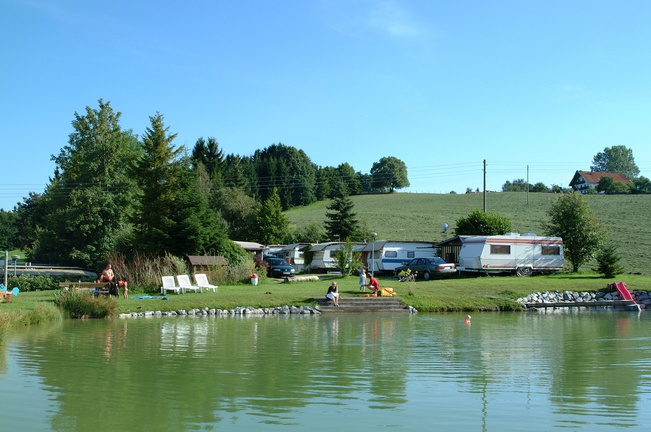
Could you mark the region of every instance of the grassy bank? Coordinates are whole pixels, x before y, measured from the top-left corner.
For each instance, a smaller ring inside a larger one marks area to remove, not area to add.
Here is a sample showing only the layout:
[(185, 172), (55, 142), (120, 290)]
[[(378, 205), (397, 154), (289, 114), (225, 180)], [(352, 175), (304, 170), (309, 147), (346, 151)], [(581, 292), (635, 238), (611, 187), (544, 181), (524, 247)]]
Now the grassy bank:
[[(518, 310), (519, 306), (514, 300), (534, 292), (551, 291), (600, 291), (612, 280), (606, 280), (595, 274), (561, 274), (526, 278), (506, 277), (458, 278), (400, 283), (393, 277), (379, 277), (381, 286), (393, 288), (405, 304), (412, 306), (423, 312), (498, 310)], [(245, 285), (220, 286), (218, 292), (188, 293), (183, 295), (167, 294), (168, 300), (156, 299), (139, 300), (134, 293), (129, 300), (118, 299), (118, 313), (136, 312), (149, 310), (172, 311), (206, 307), (210, 308), (229, 309), (239, 306), (268, 307), (287, 305), (314, 305), (314, 299), (323, 297), (330, 282), (325, 279), (317, 282), (283, 283), (271, 280), (257, 286)], [(44, 319), (61, 319), (61, 314), (51, 312), (57, 310), (54, 305), (54, 292), (27, 292), (20, 295), (10, 303), (0, 304), (0, 322), (15, 320), (14, 325), (32, 324)], [(343, 302), (349, 296), (362, 296), (358, 288), (357, 277), (337, 278)], [(628, 275), (616, 279), (625, 281), (629, 289), (651, 291), (651, 276)]]

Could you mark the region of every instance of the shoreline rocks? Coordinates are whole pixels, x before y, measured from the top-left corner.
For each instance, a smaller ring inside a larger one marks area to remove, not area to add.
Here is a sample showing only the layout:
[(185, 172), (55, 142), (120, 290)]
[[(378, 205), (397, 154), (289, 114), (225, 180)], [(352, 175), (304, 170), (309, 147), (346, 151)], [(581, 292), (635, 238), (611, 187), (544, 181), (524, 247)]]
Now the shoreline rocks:
[(292, 315), (318, 315), (322, 313), (318, 306), (288, 306), (283, 306), (268, 308), (238, 307), (231, 309), (226, 309), (208, 308), (172, 311), (147, 311), (124, 313), (119, 314), (117, 318), (159, 317), (183, 317), (187, 316), (191, 317), (202, 316), (260, 316), (269, 315), (273, 316)]
[[(529, 294), (526, 297), (515, 300), (523, 305), (532, 304), (575, 303), (579, 306), (583, 303), (597, 302), (618, 301), (623, 300), (617, 291), (613, 291), (607, 293), (599, 291), (600, 292), (552, 291), (554, 292), (546, 291)], [(643, 308), (649, 308), (651, 304), (651, 297), (647, 291), (631, 290), (630, 292), (635, 302)]]

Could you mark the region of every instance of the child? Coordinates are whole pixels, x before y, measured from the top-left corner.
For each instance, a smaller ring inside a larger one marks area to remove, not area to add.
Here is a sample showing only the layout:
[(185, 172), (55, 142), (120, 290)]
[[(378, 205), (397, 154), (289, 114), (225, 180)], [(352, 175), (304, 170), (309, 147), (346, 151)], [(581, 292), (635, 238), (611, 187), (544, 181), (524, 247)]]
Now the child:
[(366, 278), (366, 273), (364, 268), (360, 266), (359, 273), (359, 287), (360, 291), (366, 291), (366, 283), (367, 285)]
[(127, 300), (128, 298), (128, 284), (126, 278), (122, 277), (123, 278), (120, 278), (118, 282), (118, 286), (123, 288), (123, 299)]

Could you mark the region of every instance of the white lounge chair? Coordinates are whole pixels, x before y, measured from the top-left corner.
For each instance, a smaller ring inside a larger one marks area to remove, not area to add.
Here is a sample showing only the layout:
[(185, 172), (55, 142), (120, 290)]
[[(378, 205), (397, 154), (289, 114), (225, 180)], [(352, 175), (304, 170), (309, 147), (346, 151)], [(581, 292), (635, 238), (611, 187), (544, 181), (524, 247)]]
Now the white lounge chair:
[(199, 286), (206, 290), (210, 289), (214, 292), (216, 292), (218, 288), (218, 286), (210, 284), (208, 281), (206, 274), (195, 274), (194, 277), (197, 284)]
[(184, 294), (186, 290), (189, 290), (197, 292), (203, 292), (203, 288), (199, 286), (195, 285), (192, 285), (190, 279), (188, 275), (177, 275), (176, 278), (179, 286), (181, 290), (182, 290)]
[(173, 291), (177, 293), (178, 294), (180, 293), (180, 289), (179, 287), (175, 285), (174, 277), (172, 276), (162, 276), (162, 280), (161, 293), (165, 295), (167, 291)]

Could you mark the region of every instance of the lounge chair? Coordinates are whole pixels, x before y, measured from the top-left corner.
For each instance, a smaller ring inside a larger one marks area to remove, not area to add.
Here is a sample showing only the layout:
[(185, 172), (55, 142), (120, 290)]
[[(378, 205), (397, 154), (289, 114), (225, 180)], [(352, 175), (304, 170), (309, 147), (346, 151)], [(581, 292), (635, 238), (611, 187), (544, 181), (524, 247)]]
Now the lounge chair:
[(210, 284), (208, 281), (206, 274), (195, 274), (194, 277), (197, 284), (199, 286), (206, 290), (210, 289), (214, 292), (216, 292), (218, 288), (218, 286)]
[(172, 276), (163, 276), (162, 278), (162, 282), (161, 293), (165, 295), (167, 291), (173, 291), (177, 293), (178, 295), (180, 292), (180, 287), (176, 286), (175, 284), (174, 277)]
[(186, 290), (189, 290), (197, 292), (203, 292), (203, 288), (199, 286), (195, 285), (192, 285), (190, 279), (188, 275), (177, 275), (176, 278), (179, 286), (181, 290), (182, 290), (184, 294)]

